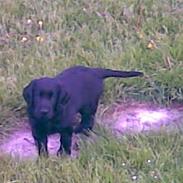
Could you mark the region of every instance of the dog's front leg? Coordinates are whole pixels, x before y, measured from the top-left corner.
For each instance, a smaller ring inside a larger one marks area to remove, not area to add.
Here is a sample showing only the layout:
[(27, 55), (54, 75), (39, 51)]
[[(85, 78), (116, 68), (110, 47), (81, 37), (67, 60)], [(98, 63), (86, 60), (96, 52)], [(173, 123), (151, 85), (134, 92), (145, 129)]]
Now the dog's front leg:
[(48, 139), (47, 141), (47, 136), (44, 136), (46, 137), (42, 137), (41, 139), (36, 140), (37, 144), (38, 152), (39, 156), (48, 157), (48, 150), (47, 145)]
[(64, 150), (67, 155), (71, 155), (71, 151), (72, 139), (73, 129), (69, 127), (70, 128), (66, 128), (63, 130), (62, 131), (60, 135), (60, 147), (58, 151), (57, 150), (57, 155), (62, 155)]
[(35, 142), (35, 144), (37, 148), (39, 156), (49, 157), (48, 156), (48, 149), (47, 145), (48, 141), (48, 138), (46, 134), (42, 134), (35, 131), (37, 130), (32, 130), (32, 134)]

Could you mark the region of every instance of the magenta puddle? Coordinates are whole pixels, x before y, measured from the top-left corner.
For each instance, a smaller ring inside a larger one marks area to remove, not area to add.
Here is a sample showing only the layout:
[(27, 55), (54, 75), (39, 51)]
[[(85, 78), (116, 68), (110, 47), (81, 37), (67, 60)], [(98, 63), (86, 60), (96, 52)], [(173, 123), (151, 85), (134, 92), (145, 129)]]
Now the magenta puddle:
[[(141, 133), (149, 131), (155, 131), (159, 130), (162, 126), (171, 127), (183, 122), (183, 106), (178, 105), (167, 108), (159, 107), (151, 104), (145, 103), (132, 102), (128, 103), (114, 104), (105, 109), (102, 113), (102, 117), (99, 117), (98, 121), (103, 125), (111, 129), (114, 133), (118, 135), (122, 135), (125, 133)], [(37, 157), (37, 154), (33, 139), (30, 132), (29, 128), (26, 128), (24, 124), (21, 129), (19, 128), (9, 135), (9, 137), (4, 140), (3, 144), (1, 144), (0, 149), (1, 153), (10, 155), (13, 157), (17, 156), (22, 159), (33, 159)], [(49, 140), (48, 144), (49, 152), (51, 156), (55, 156), (56, 152), (59, 147), (59, 135), (53, 135), (49, 136)], [(72, 157), (77, 157), (79, 153), (75, 148), (78, 140), (77, 136), (73, 137)], [(100, 112), (103, 109), (99, 109)]]

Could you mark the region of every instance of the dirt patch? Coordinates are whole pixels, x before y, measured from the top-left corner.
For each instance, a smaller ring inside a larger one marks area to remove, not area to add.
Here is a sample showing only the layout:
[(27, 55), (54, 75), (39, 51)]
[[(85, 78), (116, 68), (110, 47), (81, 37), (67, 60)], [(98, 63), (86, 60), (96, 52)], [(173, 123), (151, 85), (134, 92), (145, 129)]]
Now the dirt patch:
[[(37, 152), (36, 148), (32, 135), (31, 136), (31, 131), (27, 125), (24, 125), (21, 129), (15, 130), (9, 137), (5, 139), (3, 144), (0, 147), (1, 152), (3, 152), (3, 154), (7, 154), (13, 157), (19, 158), (22, 159), (33, 159), (37, 157)], [(58, 149), (59, 149), (60, 139), (58, 134), (54, 134), (49, 136), (48, 143), (49, 155), (51, 156), (55, 156)], [(73, 137), (72, 152), (71, 158), (76, 158), (78, 155), (78, 150), (77, 146), (79, 139), (75, 134)]]
[[(167, 108), (154, 105), (148, 103), (130, 102), (122, 103), (114, 104), (106, 108), (99, 107), (99, 112), (98, 119), (99, 123), (111, 129), (115, 134), (120, 135), (127, 133), (141, 133), (149, 131), (158, 130), (163, 126), (170, 127), (177, 125), (179, 123), (183, 122), (183, 105), (174, 105)], [(14, 131), (5, 139), (0, 147), (1, 153), (10, 155), (13, 157), (17, 156), (24, 159), (27, 158), (33, 158), (37, 157), (37, 154), (35, 146), (29, 127), (26, 124), (24, 121), (24, 125), (18, 127), (18, 129)], [(52, 156), (56, 155), (56, 152), (59, 147), (59, 135), (51, 135), (49, 137), (48, 146), (50, 155)], [(72, 157), (77, 157), (79, 153), (78, 149), (76, 148), (79, 140), (78, 136), (74, 135), (73, 139), (72, 150)]]
[(101, 117), (101, 123), (110, 128), (116, 133), (120, 135), (126, 133), (140, 133), (149, 131), (158, 130), (162, 127), (164, 126), (169, 127), (167, 126), (172, 127), (176, 125), (180, 122), (180, 123), (183, 122), (183, 105), (174, 105), (167, 107), (158, 106), (150, 103), (131, 102), (125, 103), (113, 104), (103, 111), (103, 115)]

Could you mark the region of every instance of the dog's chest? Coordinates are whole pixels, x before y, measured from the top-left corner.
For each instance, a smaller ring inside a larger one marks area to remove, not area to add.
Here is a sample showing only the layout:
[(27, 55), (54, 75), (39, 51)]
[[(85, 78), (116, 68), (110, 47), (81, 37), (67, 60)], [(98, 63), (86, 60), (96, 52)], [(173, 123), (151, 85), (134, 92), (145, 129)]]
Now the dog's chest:
[(48, 134), (60, 133), (61, 131), (61, 124), (58, 122), (53, 121), (49, 121), (47, 126), (47, 130)]

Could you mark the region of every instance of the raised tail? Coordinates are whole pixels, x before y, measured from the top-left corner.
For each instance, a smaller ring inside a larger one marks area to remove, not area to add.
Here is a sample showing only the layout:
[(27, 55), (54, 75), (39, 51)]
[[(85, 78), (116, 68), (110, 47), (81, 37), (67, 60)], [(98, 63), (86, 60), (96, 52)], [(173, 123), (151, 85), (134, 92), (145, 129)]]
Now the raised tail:
[(97, 75), (103, 79), (110, 77), (120, 77), (124, 78), (131, 77), (138, 77), (136, 76), (142, 77), (144, 74), (142, 72), (136, 71), (126, 71), (114, 70), (108, 69), (96, 68), (95, 71)]

